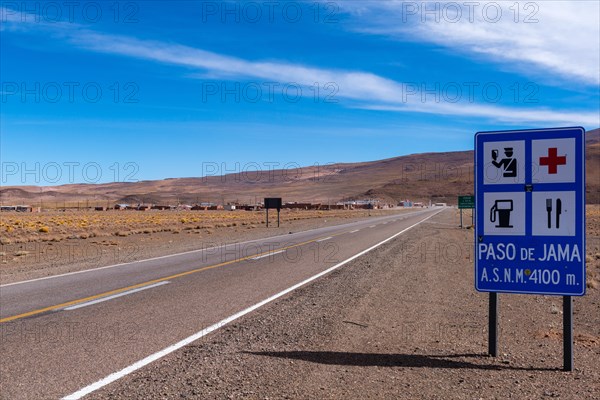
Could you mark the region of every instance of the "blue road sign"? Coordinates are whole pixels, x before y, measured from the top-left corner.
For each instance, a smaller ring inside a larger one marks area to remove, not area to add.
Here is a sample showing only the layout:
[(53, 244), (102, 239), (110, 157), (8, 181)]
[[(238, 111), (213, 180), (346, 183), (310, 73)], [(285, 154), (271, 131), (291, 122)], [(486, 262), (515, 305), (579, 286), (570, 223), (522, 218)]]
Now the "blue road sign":
[(478, 291), (576, 296), (585, 295), (585, 129), (578, 127), (537, 130), (478, 132), (475, 136), (475, 182), (476, 204), (475, 259), (475, 286)]

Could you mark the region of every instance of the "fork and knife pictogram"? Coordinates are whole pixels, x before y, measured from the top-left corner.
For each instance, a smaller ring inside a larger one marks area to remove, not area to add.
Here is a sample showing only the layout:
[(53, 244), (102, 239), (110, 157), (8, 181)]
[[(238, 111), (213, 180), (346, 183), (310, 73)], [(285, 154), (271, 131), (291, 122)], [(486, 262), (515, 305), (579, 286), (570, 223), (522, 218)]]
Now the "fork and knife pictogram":
[[(552, 229), (552, 213), (553, 209), (552, 204), (552, 199), (546, 199), (547, 222), (548, 229)], [(556, 211), (555, 224), (555, 228), (558, 229), (560, 228), (560, 216), (562, 213), (562, 202), (560, 198), (559, 198), (557, 199), (556, 200), (556, 206), (555, 213)]]

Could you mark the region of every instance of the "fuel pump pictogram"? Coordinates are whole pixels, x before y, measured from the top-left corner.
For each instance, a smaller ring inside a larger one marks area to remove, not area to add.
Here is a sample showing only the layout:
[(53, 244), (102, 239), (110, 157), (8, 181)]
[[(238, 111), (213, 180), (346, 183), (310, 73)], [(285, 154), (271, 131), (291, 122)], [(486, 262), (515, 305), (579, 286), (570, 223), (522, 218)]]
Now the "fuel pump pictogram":
[(514, 228), (510, 223), (510, 215), (513, 210), (513, 199), (505, 199), (503, 200), (496, 200), (490, 211), (490, 222), (495, 223), (497, 222), (496, 228)]

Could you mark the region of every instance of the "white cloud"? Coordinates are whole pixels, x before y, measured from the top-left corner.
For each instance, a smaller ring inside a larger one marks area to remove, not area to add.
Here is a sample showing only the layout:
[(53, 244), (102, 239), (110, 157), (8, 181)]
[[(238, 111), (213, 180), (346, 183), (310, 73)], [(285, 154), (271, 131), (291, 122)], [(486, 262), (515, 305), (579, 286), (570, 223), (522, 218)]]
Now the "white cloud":
[(440, 115), (449, 115), (475, 117), (490, 119), (510, 124), (556, 124), (564, 126), (570, 126), (579, 125), (597, 127), (600, 123), (600, 115), (597, 113), (565, 111), (560, 111), (548, 109), (522, 109), (511, 107), (503, 107), (475, 104), (460, 105), (454, 104), (437, 104), (434, 106), (424, 106), (412, 105), (405, 107), (390, 105), (368, 105), (358, 106), (357, 108), (385, 111), (429, 113), (434, 113)]
[(198, 69), (214, 76), (221, 76), (227, 79), (259, 79), (265, 82), (293, 83), (308, 87), (317, 82), (322, 86), (333, 81), (339, 89), (335, 97), (349, 100), (348, 105), (355, 107), (376, 110), (400, 112), (412, 112), (482, 118), (498, 121), (520, 124), (532, 123), (581, 124), (595, 127), (600, 125), (600, 117), (597, 112), (565, 111), (556, 111), (544, 109), (519, 109), (488, 105), (481, 105), (465, 102), (452, 103), (446, 102), (424, 102), (418, 97), (405, 97), (406, 86), (399, 82), (367, 72), (329, 69), (279, 62), (251, 61), (174, 43), (145, 40), (119, 35), (99, 33), (74, 24), (59, 23), (47, 24), (29, 24), (25, 26), (18, 20), (9, 20), (5, 30), (12, 30), (50, 33), (57, 38), (61, 38), (74, 46), (91, 51), (123, 56)]
[(447, 2), (366, 1), (346, 0), (342, 4), (342, 9), (352, 15), (351, 26), (359, 31), (411, 40), (433, 43), (454, 51), (508, 66), (523, 74), (535, 77), (556, 77), (589, 85), (600, 85), (600, 1), (555, 1), (519, 2), (511, 1)]

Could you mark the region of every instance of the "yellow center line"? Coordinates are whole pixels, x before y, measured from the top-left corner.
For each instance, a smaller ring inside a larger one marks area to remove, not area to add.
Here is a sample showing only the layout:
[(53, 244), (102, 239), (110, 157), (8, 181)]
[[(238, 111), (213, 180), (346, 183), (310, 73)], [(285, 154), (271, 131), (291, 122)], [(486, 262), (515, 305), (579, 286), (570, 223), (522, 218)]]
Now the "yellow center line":
[[(167, 280), (171, 280), (192, 274), (228, 265), (261, 256), (270, 254), (276, 251), (283, 251), (315, 242), (325, 237), (315, 239), (262, 253), (244, 257), (204, 267), (183, 272), (168, 276), (121, 288), (87, 297), (74, 300), (34, 310), (24, 313), (0, 319), (0, 323), (12, 321), (54, 310), (60, 309), (77, 304), (94, 300), (138, 288)], [(342, 232), (340, 233), (327, 236), (328, 237), (338, 236), (349, 232)]]

